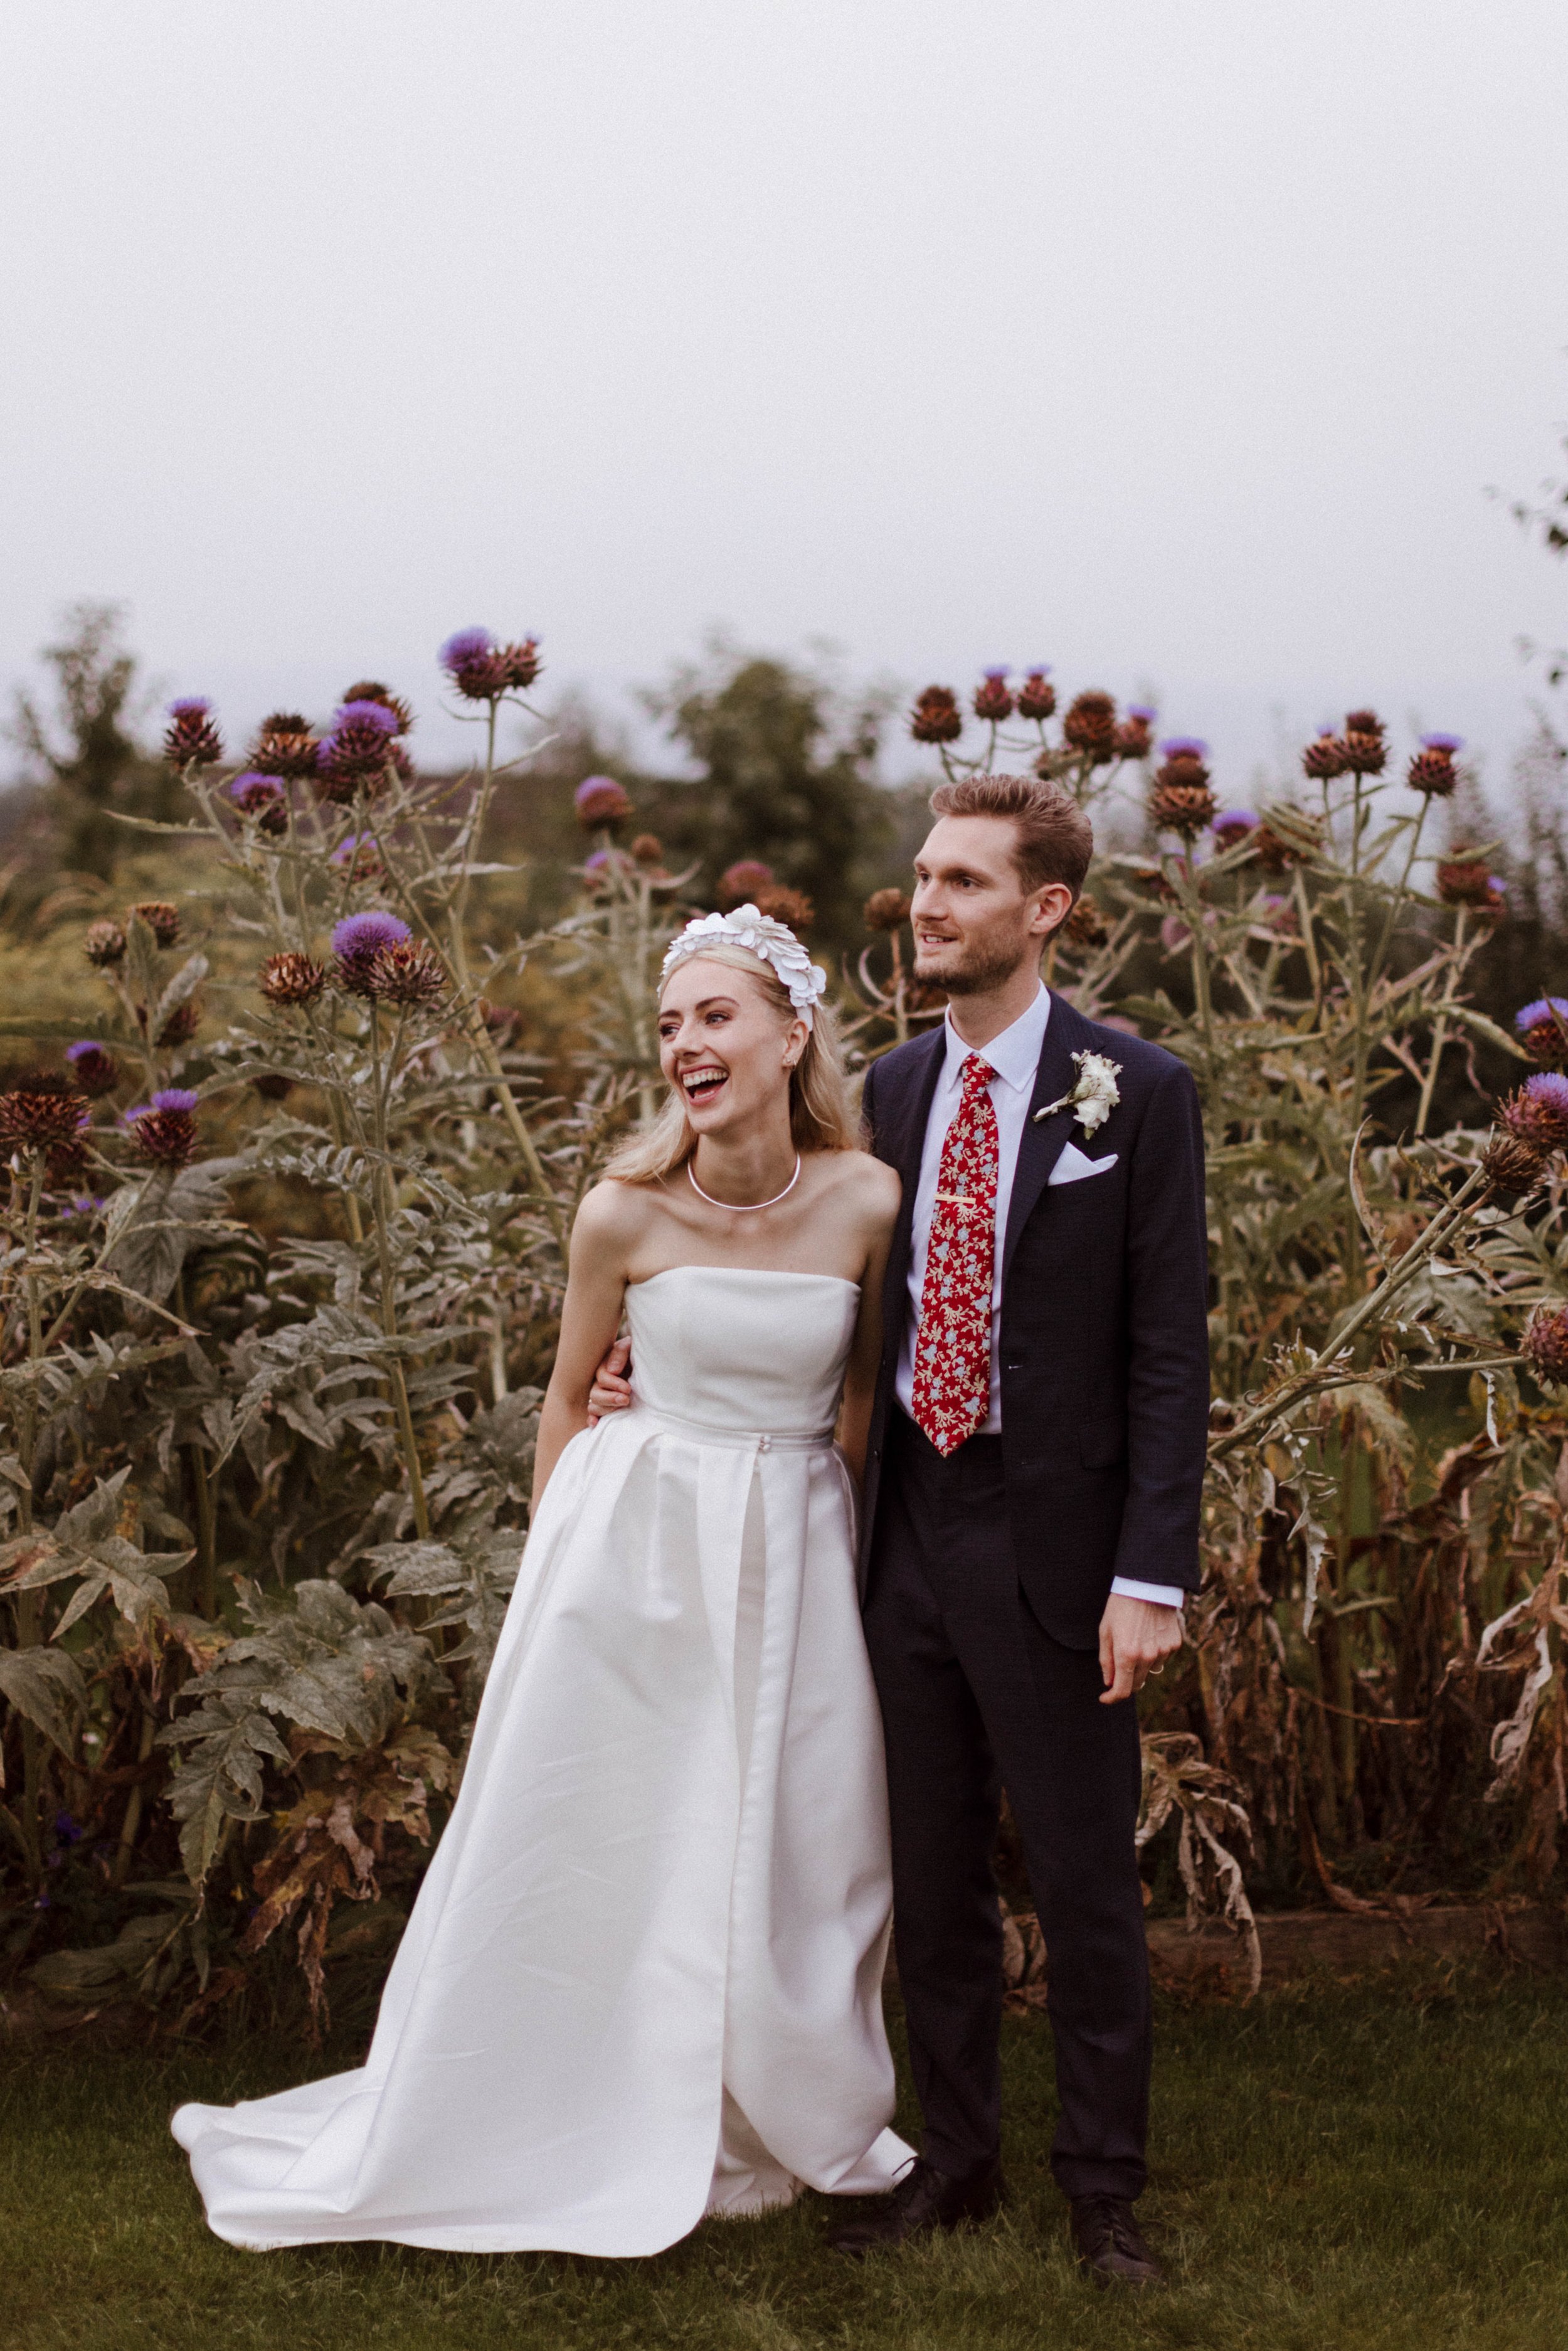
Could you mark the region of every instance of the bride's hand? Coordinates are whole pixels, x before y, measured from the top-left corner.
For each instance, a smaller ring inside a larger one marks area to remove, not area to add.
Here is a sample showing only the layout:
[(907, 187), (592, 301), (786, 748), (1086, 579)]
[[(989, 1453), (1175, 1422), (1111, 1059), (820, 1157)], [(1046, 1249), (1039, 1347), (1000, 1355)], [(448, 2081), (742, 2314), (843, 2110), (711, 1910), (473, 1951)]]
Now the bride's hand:
[(589, 1426), (596, 1426), (601, 1417), (629, 1406), (634, 1399), (630, 1381), (625, 1375), (630, 1366), (631, 1344), (629, 1339), (618, 1339), (604, 1356), (595, 1373), (588, 1402)]

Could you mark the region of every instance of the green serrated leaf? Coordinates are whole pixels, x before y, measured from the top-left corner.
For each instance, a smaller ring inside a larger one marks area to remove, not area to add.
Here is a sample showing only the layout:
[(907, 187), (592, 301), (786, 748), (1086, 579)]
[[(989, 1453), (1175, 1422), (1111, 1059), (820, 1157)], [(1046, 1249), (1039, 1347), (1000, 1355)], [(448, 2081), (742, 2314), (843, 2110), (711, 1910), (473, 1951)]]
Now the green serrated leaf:
[(68, 1758), (74, 1757), (74, 1719), (78, 1719), (86, 1702), (87, 1689), (79, 1667), (68, 1653), (51, 1648), (32, 1647), (22, 1649), (0, 1649), (0, 1693)]

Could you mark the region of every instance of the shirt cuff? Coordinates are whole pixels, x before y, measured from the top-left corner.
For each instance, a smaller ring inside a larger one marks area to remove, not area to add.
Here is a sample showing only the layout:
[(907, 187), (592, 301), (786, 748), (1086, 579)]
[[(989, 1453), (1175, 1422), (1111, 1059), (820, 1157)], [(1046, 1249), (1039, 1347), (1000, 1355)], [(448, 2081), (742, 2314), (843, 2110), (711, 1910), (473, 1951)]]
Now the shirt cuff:
[(1138, 1599), (1153, 1604), (1180, 1609), (1188, 1596), (1184, 1588), (1116, 1576), (1112, 1581), (1111, 1591), (1113, 1595)]

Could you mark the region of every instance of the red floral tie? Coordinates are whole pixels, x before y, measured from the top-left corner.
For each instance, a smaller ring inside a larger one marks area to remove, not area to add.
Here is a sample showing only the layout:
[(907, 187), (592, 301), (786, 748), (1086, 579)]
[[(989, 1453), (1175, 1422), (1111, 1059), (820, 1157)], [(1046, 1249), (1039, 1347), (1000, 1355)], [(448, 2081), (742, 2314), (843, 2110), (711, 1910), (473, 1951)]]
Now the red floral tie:
[(989, 1408), (991, 1320), (999, 1130), (988, 1087), (996, 1072), (974, 1053), (962, 1064), (962, 1099), (944, 1140), (925, 1273), (915, 1346), (912, 1401), (914, 1419), (941, 1454), (947, 1457), (984, 1425)]

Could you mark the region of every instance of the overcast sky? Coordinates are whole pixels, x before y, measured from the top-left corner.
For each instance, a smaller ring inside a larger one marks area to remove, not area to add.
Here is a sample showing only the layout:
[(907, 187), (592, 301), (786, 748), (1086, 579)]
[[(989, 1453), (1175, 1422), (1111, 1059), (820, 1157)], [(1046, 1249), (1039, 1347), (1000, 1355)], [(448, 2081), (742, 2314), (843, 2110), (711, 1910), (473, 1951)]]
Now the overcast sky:
[(1568, 7), (1543, 0), (0, 0), (0, 327), (5, 350), (0, 484), (0, 681), (23, 677), (68, 600), (123, 599), (144, 659), (171, 689), (215, 692), (234, 732), (280, 699), (319, 706), (367, 669), (411, 690), (441, 743), (434, 646), (458, 624), (541, 635), (551, 687), (580, 687), (613, 712), (717, 626), (768, 650), (832, 639), (848, 677), (966, 685), (984, 662), (1051, 661), (1062, 684), (1155, 689), (1168, 725), (1211, 737), (1222, 780), (1239, 786), (1276, 737), (1373, 697), (1396, 722), (1461, 727), (1501, 778), (1533, 691), (1516, 639), (1568, 637), (1568, 572), (1527, 544), (1487, 486), (1529, 493), (1552, 468), (1568, 402)]

